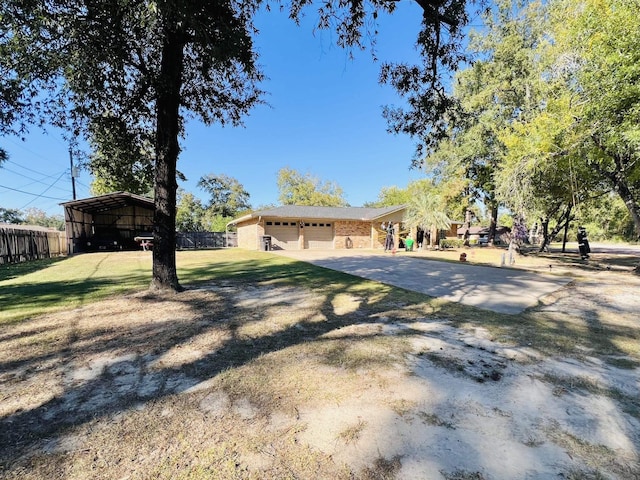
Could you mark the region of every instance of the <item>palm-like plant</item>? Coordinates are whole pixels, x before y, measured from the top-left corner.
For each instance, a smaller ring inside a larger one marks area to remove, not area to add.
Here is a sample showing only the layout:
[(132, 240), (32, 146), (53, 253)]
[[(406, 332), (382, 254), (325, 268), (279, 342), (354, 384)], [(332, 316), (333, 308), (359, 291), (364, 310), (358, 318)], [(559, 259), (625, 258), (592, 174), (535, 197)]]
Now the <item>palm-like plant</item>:
[(451, 220), (445, 212), (444, 203), (441, 197), (433, 192), (421, 191), (412, 198), (407, 207), (404, 219), (405, 225), (410, 228), (418, 227), (422, 229), (426, 232), (432, 232), (430, 237), (432, 246), (435, 239), (435, 235), (433, 231), (442, 229), (447, 230), (450, 228)]

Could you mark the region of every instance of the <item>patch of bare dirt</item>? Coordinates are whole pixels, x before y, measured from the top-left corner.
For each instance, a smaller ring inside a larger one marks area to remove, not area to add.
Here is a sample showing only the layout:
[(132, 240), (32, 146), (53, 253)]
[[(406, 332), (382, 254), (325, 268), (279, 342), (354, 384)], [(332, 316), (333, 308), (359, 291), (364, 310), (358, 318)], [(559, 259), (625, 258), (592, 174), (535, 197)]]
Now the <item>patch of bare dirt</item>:
[(532, 343), (499, 336), (479, 322), (452, 322), (433, 316), (428, 305), (406, 305), (394, 298), (374, 300), (363, 293), (337, 292), (333, 297), (300, 288), (253, 285), (217, 284), (176, 294), (137, 293), (3, 327), (0, 331), (0, 478), (66, 478), (153, 479), (157, 478), (444, 479), (640, 478), (640, 387), (637, 355), (620, 337), (639, 338), (637, 284), (605, 271), (600, 278), (575, 281), (520, 321), (529, 323), (539, 318), (560, 328), (567, 322), (587, 328), (613, 329), (606, 346), (587, 344), (574, 355), (552, 355)]

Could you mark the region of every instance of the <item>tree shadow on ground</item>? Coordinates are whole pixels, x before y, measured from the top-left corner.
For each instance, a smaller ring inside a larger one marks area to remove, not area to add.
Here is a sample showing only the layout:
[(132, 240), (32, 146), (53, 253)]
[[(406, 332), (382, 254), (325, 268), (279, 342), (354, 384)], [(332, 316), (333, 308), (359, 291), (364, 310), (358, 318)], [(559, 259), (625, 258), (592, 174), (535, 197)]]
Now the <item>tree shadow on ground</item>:
[[(27, 320), (20, 325), (18, 332), (8, 331), (0, 339), (4, 344), (20, 341), (16, 358), (9, 358), (0, 363), (0, 381), (7, 396), (26, 382), (37, 382), (41, 376), (58, 374), (56, 385), (41, 384), (40, 389), (51, 388), (51, 395), (21, 410), (17, 408), (0, 419), (0, 472), (15, 472), (28, 456), (41, 451), (51, 439), (62, 439), (76, 428), (145, 405), (150, 405), (172, 395), (191, 391), (224, 374), (293, 347), (311, 343), (326, 346), (325, 359), (330, 364), (348, 364), (345, 348), (335, 340), (356, 341), (385, 335), (376, 331), (355, 335), (348, 329), (360, 325), (374, 326), (402, 319), (407, 307), (426, 321), (458, 320), (458, 325), (470, 323), (484, 327), (483, 319), (490, 318), (512, 335), (520, 323), (526, 327), (521, 333), (515, 332), (514, 338), (540, 345), (569, 338), (592, 347), (595, 341), (589, 334), (601, 335), (599, 350), (615, 354), (623, 353), (607, 335), (637, 335), (637, 330), (620, 327), (614, 332), (595, 321), (587, 330), (542, 312), (527, 312), (524, 316), (488, 315), (476, 309), (431, 300), (427, 297), (299, 262), (259, 260), (224, 262), (196, 267), (181, 274), (184, 282), (210, 277), (210, 282), (192, 282), (186, 292), (179, 294), (142, 294), (134, 296), (135, 304), (117, 312), (117, 303), (103, 302), (107, 308), (93, 312), (87, 309), (75, 309), (53, 326), (44, 319)], [(281, 316), (290, 310), (300, 312), (280, 327), (264, 330), (250, 329), (277, 307)], [(387, 361), (374, 351), (353, 363), (354, 370), (365, 361), (372, 367)], [(200, 352), (177, 361), (170, 361), (177, 350), (195, 344)], [(335, 307), (341, 295), (353, 297), (352, 308), (342, 313)], [(152, 317), (153, 308), (160, 303), (172, 312), (159, 322)], [(320, 302), (307, 304), (300, 287), (320, 294)], [(130, 318), (128, 323), (109, 323), (109, 311), (113, 317)], [(410, 331), (407, 336), (420, 335), (419, 331)], [(204, 337), (212, 337), (210, 342), (200, 343)], [(37, 345), (44, 335), (44, 346)]]
[(0, 281), (8, 280), (33, 273), (65, 260), (66, 257), (54, 257), (56, 258), (51, 258), (12, 264), (0, 264)]
[[(193, 285), (183, 294), (145, 294), (136, 296), (134, 312), (99, 310), (98, 315), (107, 316), (92, 323), (95, 313), (82, 308), (71, 311), (55, 325), (47, 325), (47, 317), (23, 321), (18, 327), (19, 332), (3, 332), (2, 343), (18, 342), (19, 346), (0, 365), (0, 378), (8, 395), (19, 394), (20, 387), (49, 375), (57, 376), (58, 385), (42, 383), (39, 387), (50, 392), (47, 398), (24, 409), (18, 408), (0, 419), (0, 467), (6, 472), (27, 453), (36, 451), (49, 439), (62, 437), (78, 426), (128, 410), (141, 403), (152, 402), (182, 392), (214, 378), (223, 372), (241, 367), (267, 355), (302, 343), (323, 342), (326, 334), (355, 324), (380, 323), (378, 313), (396, 308), (399, 302), (408, 304), (417, 297), (406, 291), (406, 299), (398, 298), (398, 290), (380, 285), (372, 296), (361, 279), (334, 272), (326, 272), (313, 278), (317, 268), (301, 262), (289, 262), (285, 265), (266, 265), (259, 260), (222, 265), (203, 266), (215, 281)], [(243, 306), (237, 299), (260, 278), (257, 287), (266, 291), (270, 288), (300, 286), (325, 291), (321, 305), (311, 307), (301, 318), (279, 330), (254, 334), (243, 332), (246, 326), (275, 305), (297, 309), (297, 298), (271, 299), (270, 306), (259, 301)], [(185, 346), (207, 335), (219, 340), (195, 358), (164, 366), (162, 360), (179, 346)], [(176, 318), (156, 323), (153, 318), (144, 318), (159, 301), (178, 306)], [(349, 314), (336, 314), (334, 304), (335, 296), (347, 293), (363, 299)], [(109, 324), (110, 313), (114, 318), (130, 315), (130, 324)], [(61, 291), (68, 285), (63, 282), (48, 287), (47, 292)], [(90, 282), (83, 285), (86, 292), (95, 286)], [(43, 345), (33, 348), (28, 347), (42, 341)], [(189, 279), (189, 272), (184, 272), (183, 279)], [(200, 271), (195, 276), (201, 279), (204, 272)]]

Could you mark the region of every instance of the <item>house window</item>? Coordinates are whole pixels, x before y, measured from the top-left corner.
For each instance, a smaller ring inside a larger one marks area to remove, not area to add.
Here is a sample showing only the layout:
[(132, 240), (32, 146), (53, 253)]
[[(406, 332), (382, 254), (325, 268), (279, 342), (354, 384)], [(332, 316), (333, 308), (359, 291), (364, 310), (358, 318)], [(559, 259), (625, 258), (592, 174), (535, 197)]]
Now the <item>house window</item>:
[(275, 222), (276, 227), (277, 226), (281, 225), (281, 222)]
[(265, 223), (267, 224), (266, 225), (270, 226), (273, 225), (273, 222), (269, 221)]
[(310, 223), (305, 223), (304, 225), (307, 227), (311, 226), (310, 225)]
[(317, 223), (313, 223), (312, 226), (315, 227), (317, 226)]
[(326, 223), (326, 227), (331, 227), (331, 225), (329, 222), (327, 225)]

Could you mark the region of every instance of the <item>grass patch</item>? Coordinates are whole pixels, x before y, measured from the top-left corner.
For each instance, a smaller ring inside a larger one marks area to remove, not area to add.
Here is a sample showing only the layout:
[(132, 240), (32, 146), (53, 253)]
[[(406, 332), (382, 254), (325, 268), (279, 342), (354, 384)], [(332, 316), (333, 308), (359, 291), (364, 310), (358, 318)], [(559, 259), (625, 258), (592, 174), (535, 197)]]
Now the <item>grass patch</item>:
[(567, 451), (571, 456), (580, 457), (590, 466), (594, 468), (598, 468), (602, 465), (610, 465), (615, 464), (616, 452), (604, 445), (594, 445), (562, 429), (555, 420), (551, 425), (547, 426), (545, 433), (550, 440)]
[(609, 357), (605, 359), (606, 363), (614, 367), (621, 369), (633, 370), (640, 367), (640, 362), (629, 358), (613, 358)]
[(399, 400), (394, 400), (390, 402), (390, 407), (397, 415), (406, 419), (409, 419), (412, 412), (415, 408), (417, 404), (415, 401), (409, 401), (405, 399), (397, 399)]
[(361, 473), (360, 480), (395, 480), (397, 472), (401, 469), (402, 465), (401, 460), (401, 456), (396, 456), (391, 459), (381, 458), (376, 459), (373, 466), (365, 468)]
[(605, 396), (620, 403), (624, 412), (640, 420), (640, 399), (626, 394), (616, 388), (609, 388), (601, 386), (595, 381), (586, 377), (576, 377), (560, 376), (549, 373), (545, 373), (540, 379), (554, 385), (553, 393), (557, 396), (561, 396), (569, 392), (574, 391), (586, 392), (595, 395)]
[[(383, 368), (389, 368), (403, 361), (403, 355), (409, 352), (411, 348), (408, 342), (401, 338), (389, 336), (376, 336), (370, 337), (366, 334), (361, 336), (355, 335), (345, 339), (328, 342), (323, 350), (324, 361), (331, 366), (356, 371), (360, 369)], [(358, 341), (360, 339), (367, 341)]]
[(580, 470), (576, 469), (573, 469), (568, 472), (562, 475), (568, 480), (608, 480), (611, 478), (597, 470), (589, 471)]
[(75, 308), (115, 294), (120, 294), (142, 289), (151, 282), (151, 257), (143, 252), (119, 252), (117, 253), (100, 253), (79, 255), (62, 259), (36, 261), (28, 264), (1, 266), (0, 271), (0, 324), (19, 320), (43, 313), (59, 310)]
[(447, 420), (444, 420), (439, 416), (435, 414), (422, 411), (418, 412), (418, 416), (424, 423), (429, 425), (443, 427), (448, 429), (455, 430), (455, 425)]
[(442, 471), (440, 472), (446, 480), (487, 480), (480, 472), (470, 472), (462, 470), (457, 470), (453, 472), (446, 472)]
[[(146, 289), (151, 281), (151, 252), (112, 252), (83, 254), (61, 259), (44, 260), (25, 264), (0, 266), (0, 324), (13, 322), (44, 313), (75, 308), (115, 295), (129, 293)], [(195, 287), (212, 282), (229, 282), (236, 285), (248, 282), (261, 285), (305, 287), (323, 293), (333, 293), (340, 291), (353, 297), (367, 296), (367, 308), (388, 297), (390, 292), (400, 293), (399, 300), (406, 304), (425, 303), (426, 296), (398, 289), (306, 263), (263, 252), (254, 252), (237, 249), (224, 250), (180, 251), (176, 253), (178, 275), (183, 286)]]
[[(15, 321), (38, 314), (81, 306), (110, 296), (144, 289), (150, 284), (152, 263), (151, 252), (130, 252), (90, 253), (59, 259), (49, 259), (21, 264), (0, 266), (0, 323)], [(222, 278), (231, 278), (241, 281), (249, 277), (260, 278), (264, 281), (303, 281), (310, 278), (313, 267), (301, 262), (294, 262), (281, 257), (234, 249), (176, 252), (178, 275), (184, 285), (202, 283)], [(286, 278), (288, 270), (291, 274), (290, 279)], [(334, 280), (329, 277), (324, 277), (328, 281)]]
[(452, 373), (465, 373), (465, 364), (462, 360), (455, 357), (451, 357), (430, 352), (429, 352), (422, 355), (430, 361), (435, 365), (448, 371)]
[(368, 423), (360, 418), (356, 423), (347, 427), (337, 434), (337, 439), (347, 445), (352, 444), (357, 442)]

